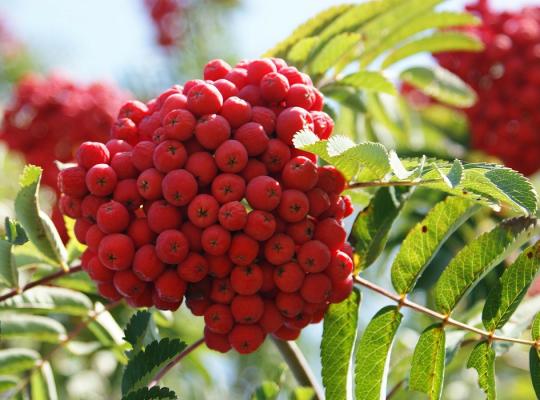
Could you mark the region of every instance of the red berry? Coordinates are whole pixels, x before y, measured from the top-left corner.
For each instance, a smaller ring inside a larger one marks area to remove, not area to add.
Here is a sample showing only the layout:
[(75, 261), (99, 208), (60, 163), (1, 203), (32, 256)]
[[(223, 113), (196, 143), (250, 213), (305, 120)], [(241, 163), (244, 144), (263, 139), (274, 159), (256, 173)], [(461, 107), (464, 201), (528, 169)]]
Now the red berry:
[(58, 187), (60, 191), (66, 195), (70, 196), (74, 198), (80, 198), (84, 196), (88, 191), (85, 181), (86, 177), (86, 173), (85, 169), (81, 167), (76, 166), (66, 168), (60, 171), (58, 175)]
[(229, 257), (225, 255), (218, 256), (206, 255), (206, 259), (208, 263), (208, 273), (211, 277), (218, 278), (223, 278), (229, 275), (233, 267), (233, 264)]
[(190, 154), (185, 165), (185, 169), (189, 172), (196, 178), (197, 182), (200, 186), (205, 186), (209, 185), (213, 181), (217, 174), (217, 167), (215, 163), (214, 159), (210, 153), (206, 152), (196, 152), (191, 154)]
[(281, 340), (288, 341), (292, 341), (296, 340), (299, 336), (302, 330), (288, 327), (284, 325), (272, 334), (272, 335)]
[(286, 164), (291, 158), (291, 152), (289, 147), (284, 143), (280, 140), (276, 139), (271, 139), (268, 143), (267, 149), (262, 155), (261, 160), (265, 165), (269, 172), (276, 173), (280, 172)]
[(314, 188), (307, 193), (308, 198), (310, 211), (309, 212), (311, 216), (317, 217), (324, 213), (331, 206), (330, 200), (326, 192), (319, 188)]
[(346, 186), (346, 182), (343, 176), (335, 167), (331, 166), (323, 166), (318, 168), (319, 179), (317, 185), (321, 189), (328, 193), (339, 194), (344, 190)]
[(328, 300), (331, 303), (339, 303), (345, 300), (352, 293), (353, 287), (354, 282), (352, 276), (348, 276), (346, 279), (338, 281), (332, 280), (332, 292)]
[(163, 201), (154, 201), (150, 207), (147, 214), (148, 221), (148, 225), (152, 231), (158, 234), (169, 229), (176, 229), (180, 226), (182, 219), (181, 211), (177, 208)]
[(235, 231), (243, 229), (246, 224), (248, 216), (245, 207), (239, 201), (235, 201), (224, 204), (219, 210), (218, 215), (219, 223), (226, 229), (230, 231)]
[(347, 254), (342, 251), (338, 251), (332, 254), (331, 262), (325, 272), (329, 276), (332, 281), (338, 281), (346, 279), (353, 271), (353, 263), (351, 259)]
[(130, 270), (124, 270), (122, 271), (117, 271), (114, 275), (113, 279), (113, 283), (115, 287), (119, 293), (126, 297), (134, 297), (140, 294), (144, 291), (146, 287), (146, 283), (141, 280)]
[(263, 100), (261, 95), (260, 88), (256, 85), (248, 84), (239, 90), (238, 97), (248, 102), (253, 106), (259, 106), (263, 105)]
[(165, 268), (165, 266), (158, 256), (156, 249), (153, 245), (148, 244), (141, 247), (136, 251), (133, 262), (133, 271), (138, 278), (144, 281), (153, 281), (162, 274)]
[(271, 103), (278, 103), (285, 99), (289, 90), (290, 85), (286, 77), (276, 72), (272, 72), (263, 76), (260, 84), (261, 94), (263, 98), (267, 101)]
[(291, 189), (283, 191), (280, 203), (277, 211), (280, 217), (285, 221), (289, 223), (292, 223), (300, 221), (305, 218), (309, 211), (309, 201), (306, 195), (298, 190)]
[(307, 274), (302, 285), (300, 292), (304, 300), (310, 303), (321, 303), (327, 300), (331, 293), (332, 289), (332, 285), (330, 280), (325, 274), (319, 273), (314, 274)]
[(133, 148), (132, 153), (132, 160), (133, 164), (139, 171), (143, 171), (153, 167), (153, 153), (156, 146), (155, 142), (147, 141), (141, 141)]
[(163, 231), (158, 235), (155, 246), (158, 258), (163, 262), (167, 264), (177, 264), (186, 258), (189, 251), (189, 244), (187, 239), (183, 233), (177, 230), (171, 229)]
[(293, 318), (300, 314), (304, 306), (304, 301), (302, 297), (297, 293), (289, 293), (279, 292), (277, 295), (275, 300), (277, 308), (278, 308), (282, 315), (288, 318)]
[(163, 197), (171, 204), (175, 206), (183, 206), (188, 204), (195, 196), (198, 188), (196, 178), (186, 170), (180, 169), (178, 170), (174, 170), (170, 172), (163, 178), (162, 187)]
[(75, 223), (74, 228), (74, 233), (76, 238), (80, 243), (85, 244), (86, 244), (86, 236), (88, 231), (93, 224), (90, 220), (83, 218), (78, 218)]
[(160, 143), (155, 149), (153, 155), (153, 162), (156, 169), (161, 172), (166, 173), (176, 169), (182, 168), (186, 162), (187, 158), (187, 153), (182, 143), (174, 140), (167, 140)]
[(140, 122), (144, 116), (146, 116), (148, 112), (148, 107), (143, 103), (139, 101), (135, 100), (131, 100), (124, 103), (120, 109), (118, 115), (119, 118), (129, 118), (136, 123)]
[(109, 151), (111, 159), (118, 153), (123, 152), (131, 152), (133, 148), (130, 144), (123, 140), (116, 139), (112, 139), (108, 141), (107, 141), (105, 145)]
[(230, 137), (231, 133), (231, 127), (225, 118), (219, 115), (213, 114), (206, 115), (199, 120), (195, 128), (195, 135), (199, 143), (206, 149), (213, 150), (217, 149), (220, 145)]
[(177, 274), (175, 270), (167, 270), (163, 272), (155, 282), (155, 287), (158, 297), (163, 300), (169, 302), (180, 302), (185, 294), (186, 289), (186, 285), (185, 281), (180, 278)]
[(119, 202), (113, 200), (100, 206), (97, 213), (97, 223), (101, 231), (105, 233), (118, 233), (124, 231), (129, 226), (130, 216), (128, 210)]
[(207, 260), (199, 254), (192, 252), (178, 265), (177, 272), (180, 277), (187, 282), (200, 282), (207, 276), (209, 268)]
[(202, 234), (201, 241), (203, 249), (208, 253), (212, 255), (222, 255), (226, 253), (229, 249), (231, 242), (231, 235), (229, 232), (219, 225), (212, 225), (204, 230)]
[(254, 295), (250, 295), (246, 296), (242, 295), (238, 295), (232, 300), (231, 307), (231, 311), (235, 321), (238, 323), (249, 324), (253, 324), (259, 321), (264, 311), (264, 305), (263, 301), (260, 296)]
[(140, 174), (137, 179), (137, 186), (139, 194), (146, 200), (157, 200), (161, 198), (162, 194), (162, 188), (163, 174), (158, 171), (154, 168), (149, 168)]
[(199, 83), (189, 90), (187, 97), (187, 106), (190, 111), (197, 115), (205, 115), (217, 113), (219, 112), (223, 103), (223, 98), (220, 92), (213, 86), (207, 83)]
[(235, 235), (232, 240), (228, 254), (230, 259), (237, 265), (248, 265), (252, 263), (255, 259), (259, 251), (259, 243), (247, 235), (239, 233)]
[(334, 127), (334, 123), (332, 119), (329, 115), (324, 112), (320, 111), (312, 111), (311, 114), (313, 119), (314, 127), (314, 132), (319, 138), (324, 140), (329, 138), (333, 131)]
[(275, 233), (276, 229), (276, 221), (273, 215), (267, 212), (258, 210), (252, 210), (248, 215), (246, 224), (244, 228), (244, 232), (256, 240), (261, 241), (267, 240)]
[(210, 295), (210, 299), (215, 302), (223, 304), (229, 304), (232, 300), (235, 294), (235, 293), (231, 286), (230, 282), (228, 278), (222, 279), (216, 279), (212, 282), (212, 286)]
[(143, 199), (139, 192), (137, 181), (134, 179), (125, 179), (118, 182), (113, 194), (113, 199), (126, 207), (130, 210), (134, 211), (140, 208), (143, 202)]
[(268, 171), (264, 163), (257, 159), (251, 158), (247, 162), (246, 166), (241, 173), (242, 176), (248, 183), (253, 179), (259, 176), (268, 175)]
[(214, 304), (207, 309), (204, 315), (205, 326), (211, 331), (218, 334), (227, 334), (233, 327), (234, 323), (233, 316), (229, 307), (225, 305), (221, 304)]
[(215, 59), (208, 62), (205, 66), (203, 75), (205, 80), (216, 80), (224, 78), (232, 69), (230, 65), (224, 61), (220, 59)]
[(115, 274), (115, 272), (105, 266), (100, 262), (98, 257), (93, 257), (88, 263), (86, 270), (89, 275), (91, 279), (97, 282), (111, 282)]
[(247, 70), (242, 68), (233, 68), (225, 77), (225, 79), (233, 83), (237, 88), (241, 88), (246, 85), (248, 81), (247, 78)]
[(331, 257), (329, 248), (323, 243), (317, 240), (311, 240), (301, 246), (297, 254), (298, 262), (305, 271), (309, 273), (314, 273), (324, 271), (329, 264)]
[(248, 159), (248, 154), (246, 148), (242, 144), (242, 143), (236, 140), (227, 140), (218, 147), (215, 153), (215, 160), (217, 165), (220, 170), (226, 173), (238, 173), (246, 166)]
[(237, 324), (228, 335), (231, 346), (240, 354), (248, 354), (257, 350), (264, 341), (265, 335), (262, 329), (257, 325), (245, 325)]
[(180, 229), (185, 236), (188, 240), (190, 249), (194, 251), (201, 251), (202, 247), (201, 242), (202, 230), (191, 223), (191, 222), (187, 221), (182, 224)]
[[(172, 94), (164, 101), (162, 106), (160, 110), (159, 109), (160, 114), (160, 118), (163, 126), (164, 125), (164, 121), (169, 113), (174, 110), (185, 109), (187, 106), (187, 98), (184, 94), (180, 93), (175, 93), (177, 94)], [(182, 138), (177, 140), (183, 140)], [(168, 138), (172, 139), (171, 137)]]
[(307, 85), (298, 83), (291, 85), (286, 97), (286, 103), (287, 107), (300, 107), (306, 110), (310, 110), (314, 104), (316, 99), (314, 91)]
[(227, 353), (231, 348), (231, 346), (226, 335), (217, 334), (205, 327), (204, 332), (204, 338), (206, 346), (210, 349), (223, 353)]
[(212, 196), (221, 204), (227, 203), (233, 201), (240, 201), (244, 196), (246, 185), (244, 179), (238, 175), (225, 173), (217, 176), (212, 183), (211, 188)]
[(232, 269), (230, 279), (231, 285), (235, 292), (242, 295), (251, 295), (257, 293), (262, 286), (263, 282), (263, 273), (261, 268), (255, 264), (251, 264), (246, 266), (237, 266)]
[(189, 220), (196, 226), (200, 228), (205, 228), (217, 222), (218, 216), (219, 205), (215, 198), (206, 194), (198, 194), (189, 204), (187, 211)]
[(236, 96), (232, 96), (225, 101), (221, 110), (221, 114), (229, 123), (232, 128), (237, 128), (250, 121), (252, 117), (252, 109), (251, 104), (244, 100)]
[(277, 207), (281, 199), (281, 187), (278, 181), (268, 176), (259, 176), (250, 181), (246, 189), (246, 198), (250, 205), (255, 209), (267, 211), (271, 211)]
[(117, 183), (117, 177), (115, 172), (109, 165), (105, 164), (96, 164), (88, 170), (85, 180), (89, 191), (94, 195), (99, 196), (106, 196), (112, 193)]
[(297, 263), (290, 262), (289, 263), (283, 264), (279, 266), (274, 269), (273, 278), (276, 285), (281, 291), (288, 293), (292, 293), (298, 291), (302, 285), (305, 276), (304, 272)]
[(283, 318), (280, 312), (273, 302), (274, 301), (266, 300), (264, 302), (264, 310), (262, 315), (258, 322), (258, 323), (266, 333), (272, 333), (276, 331), (283, 326)]
[(116, 301), (121, 300), (122, 296), (116, 289), (112, 282), (101, 282), (97, 284), (97, 288), (100, 295), (111, 301)]
[(85, 169), (89, 169), (93, 166), (97, 164), (105, 164), (109, 163), (110, 157), (110, 152), (104, 144), (97, 142), (83, 142), (79, 147), (76, 154), (76, 159), (78, 164)]
[(250, 62), (247, 67), (248, 75), (248, 81), (252, 84), (258, 84), (265, 75), (269, 73), (276, 72), (277, 69), (273, 62), (269, 59), (258, 59)]
[[(237, 95), (239, 91), (235, 84), (225, 79), (219, 79), (213, 83), (214, 85), (219, 91), (222, 95), (223, 99), (226, 101), (229, 98)], [(222, 113), (223, 111), (224, 106), (225, 107), (225, 101), (223, 105), (222, 108)]]
[(133, 242), (129, 236), (123, 234), (115, 233), (116, 234), (107, 235), (101, 240), (98, 251), (98, 255), (101, 262), (107, 267), (113, 270), (124, 270), (130, 268), (134, 254), (134, 247)]
[(315, 228), (315, 223), (311, 218), (306, 218), (298, 222), (288, 225), (287, 228), (286, 233), (293, 239), (296, 244), (303, 244), (312, 239), (314, 234)]
[(251, 121), (260, 124), (264, 129), (267, 135), (271, 135), (274, 132), (276, 120), (276, 114), (270, 109), (266, 107), (256, 106), (252, 108), (252, 114)]
[(299, 156), (300, 157), (295, 157), (288, 161), (282, 171), (282, 178), (284, 186), (288, 188), (300, 190), (306, 192), (315, 187), (318, 180), (318, 175), (317, 166), (307, 158)]
[(132, 239), (134, 244), (136, 248), (142, 247), (144, 245), (149, 244), (154, 242), (156, 235), (150, 228), (146, 218), (139, 218), (132, 221), (129, 226), (127, 230), (128, 236)]
[(282, 233), (278, 233), (268, 240), (265, 245), (264, 250), (265, 257), (267, 261), (274, 265), (280, 265), (289, 262), (292, 258), (294, 254), (295, 248), (294, 241), (288, 236)]
[(118, 179), (137, 178), (137, 170), (133, 164), (132, 159), (132, 152), (117, 152), (112, 158), (111, 162), (111, 166), (117, 174)]
[(107, 235), (101, 231), (97, 225), (98, 224), (93, 225), (87, 229), (85, 237), (85, 241), (89, 249), (97, 253), (99, 246), (99, 244), (103, 238)]
[(82, 216), (82, 201), (76, 198), (62, 194), (59, 200), (59, 208), (62, 214), (74, 219), (78, 218)]
[(177, 109), (171, 111), (164, 117), (162, 122), (166, 138), (174, 140), (184, 141), (192, 137), (194, 133), (196, 124), (197, 123), (196, 119), (191, 112), (183, 109)]
[(338, 220), (331, 218), (326, 218), (318, 223), (315, 229), (314, 238), (324, 243), (330, 250), (335, 251), (341, 248), (346, 239), (346, 232), (342, 224)]
[(247, 154), (251, 157), (257, 156), (263, 153), (266, 149), (268, 145), (269, 139), (262, 125), (255, 122), (248, 122), (239, 127), (234, 134), (234, 139), (240, 142), (244, 146), (247, 151)]
[(313, 130), (313, 120), (309, 112), (302, 108), (298, 107), (290, 107), (281, 112), (277, 119), (276, 128), (277, 137), (288, 145), (292, 145), (292, 140), (295, 134), (304, 129)]

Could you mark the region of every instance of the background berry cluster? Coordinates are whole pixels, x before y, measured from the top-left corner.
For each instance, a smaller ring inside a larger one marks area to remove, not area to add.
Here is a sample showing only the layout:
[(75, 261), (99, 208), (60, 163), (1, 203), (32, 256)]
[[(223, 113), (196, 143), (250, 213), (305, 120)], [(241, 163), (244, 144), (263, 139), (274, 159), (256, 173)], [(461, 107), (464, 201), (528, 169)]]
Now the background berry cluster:
[(485, 44), (485, 51), (478, 53), (443, 53), (436, 56), (439, 63), (456, 74), (475, 89), (479, 98), (476, 105), (466, 111), (470, 121), (473, 147), (482, 150), (503, 160), (505, 164), (526, 174), (532, 174), (540, 168), (540, 135), (536, 132), (540, 122), (538, 107), (540, 100), (540, 7), (527, 7), (514, 12), (496, 12), (490, 9), (486, 0), (482, 0), (467, 9), (479, 14), (483, 22), (479, 27), (470, 28), (470, 32), (478, 36)]
[(59, 176), (60, 204), (63, 213), (76, 219), (75, 235), (89, 247), (82, 257), (82, 266), (97, 283), (100, 294), (114, 301), (124, 296), (131, 306), (177, 310), (185, 295), (187, 307), (196, 315), (205, 317), (205, 342), (211, 348), (225, 353), (232, 347), (242, 354), (257, 350), (269, 333), (288, 340), (296, 338), (304, 326), (321, 320), (329, 304), (343, 301), (353, 289), (351, 250), (345, 243), (346, 233), (341, 220), (353, 212), (350, 199), (340, 195), (346, 185), (344, 178), (333, 166), (316, 166), (316, 156), (293, 149), (292, 138), (300, 129), (312, 129), (320, 138), (328, 138), (333, 129), (333, 120), (323, 110), (323, 98), (307, 76), (278, 58), (241, 61), (234, 69), (222, 60), (211, 60), (204, 69), (204, 80), (190, 80), (183, 86), (174, 86), (147, 103), (132, 100), (123, 106), (112, 129), (112, 138), (108, 143), (84, 142), (76, 155), (78, 165), (62, 170)]
[(182, 14), (185, 7), (180, 0), (144, 0), (145, 7), (146, 7), (155, 26), (157, 33), (157, 39), (159, 44), (164, 47), (169, 47), (175, 45), (176, 42), (181, 39), (183, 32), (182, 20), (183, 20)]

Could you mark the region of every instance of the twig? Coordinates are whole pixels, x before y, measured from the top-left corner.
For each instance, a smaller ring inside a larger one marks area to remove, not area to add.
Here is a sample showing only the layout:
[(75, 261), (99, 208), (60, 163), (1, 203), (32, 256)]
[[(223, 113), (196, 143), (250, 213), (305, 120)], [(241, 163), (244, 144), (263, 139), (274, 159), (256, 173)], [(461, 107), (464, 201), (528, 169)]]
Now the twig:
[(375, 187), (388, 187), (411, 186), (419, 186), (424, 184), (437, 183), (442, 182), (442, 179), (427, 179), (429, 180), (411, 181), (393, 181), (385, 182), (379, 181), (359, 182), (355, 182), (348, 185), (348, 189), (362, 188)]
[(325, 399), (320, 387), (307, 361), (295, 342), (285, 341), (272, 337), (274, 343), (284, 358), (296, 379), (300, 385), (312, 388), (315, 392), (314, 399), (319, 400)]
[(538, 343), (534, 341), (530, 340), (500, 336), (490, 332), (466, 324), (450, 317), (411, 301), (395, 293), (389, 291), (357, 275), (354, 279), (356, 283), (382, 295), (396, 302), (402, 306), (410, 308), (440, 320), (445, 324), (454, 326), (480, 335), (490, 341), (496, 341), (516, 343), (531, 346), (537, 347)]
[(46, 284), (58, 278), (80, 271), (83, 268), (80, 266), (70, 267), (68, 270), (61, 270), (37, 280), (29, 283), (19, 288), (10, 291), (0, 296), (0, 303), (10, 298), (18, 295), (28, 290), (37, 286)]
[(184, 358), (204, 343), (204, 338), (202, 338), (193, 343), (180, 353), (170, 362), (162, 369), (157, 373), (153, 380), (149, 383), (148, 388), (151, 388), (157, 385), (160, 380), (177, 364)]

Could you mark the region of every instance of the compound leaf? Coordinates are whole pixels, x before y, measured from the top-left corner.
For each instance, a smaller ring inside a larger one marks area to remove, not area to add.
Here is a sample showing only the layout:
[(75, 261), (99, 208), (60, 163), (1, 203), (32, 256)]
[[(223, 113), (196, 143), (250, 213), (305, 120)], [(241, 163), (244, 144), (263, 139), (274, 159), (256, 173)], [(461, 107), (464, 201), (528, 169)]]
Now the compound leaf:
[(486, 394), (488, 400), (493, 400), (496, 398), (495, 379), (495, 370), (494, 366), (495, 358), (495, 352), (491, 345), (486, 340), (476, 345), (471, 353), (467, 363), (467, 368), (473, 368), (477, 370), (478, 376), (478, 382), (480, 387)]

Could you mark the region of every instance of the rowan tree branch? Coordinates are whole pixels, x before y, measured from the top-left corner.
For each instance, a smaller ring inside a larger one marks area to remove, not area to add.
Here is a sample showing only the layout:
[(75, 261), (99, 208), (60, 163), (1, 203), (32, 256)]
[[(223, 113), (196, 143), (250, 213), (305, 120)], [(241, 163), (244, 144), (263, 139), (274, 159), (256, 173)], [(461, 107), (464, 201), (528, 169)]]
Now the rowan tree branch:
[(403, 307), (407, 307), (440, 320), (446, 325), (451, 325), (461, 329), (475, 333), (490, 341), (497, 341), (515, 343), (521, 344), (529, 346), (539, 347), (539, 343), (531, 340), (522, 339), (502, 336), (466, 324), (456, 320), (447, 315), (445, 315), (421, 305), (411, 301), (407, 298), (391, 292), (359, 276), (355, 276), (354, 280), (358, 284), (382, 295), (394, 301)]

